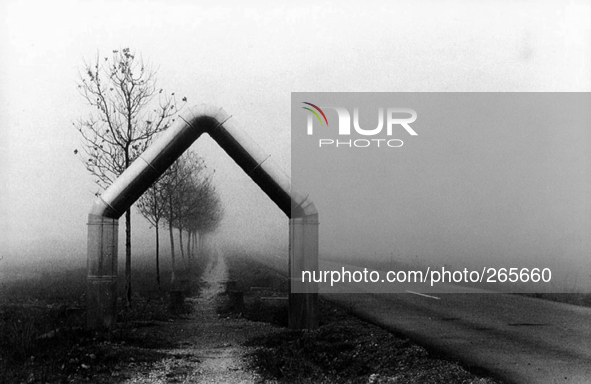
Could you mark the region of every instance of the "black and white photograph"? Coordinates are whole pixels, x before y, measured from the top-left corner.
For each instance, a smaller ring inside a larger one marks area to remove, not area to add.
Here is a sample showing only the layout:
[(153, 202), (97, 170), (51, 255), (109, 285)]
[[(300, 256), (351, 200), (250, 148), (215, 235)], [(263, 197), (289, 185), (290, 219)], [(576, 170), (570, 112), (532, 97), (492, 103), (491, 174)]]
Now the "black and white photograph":
[(414, 384), (433, 383), (470, 384), (591, 383), (591, 3), (585, 0), (299, 1), (158, 1), (6, 0), (0, 4), (0, 359), (0, 383), (93, 383)]

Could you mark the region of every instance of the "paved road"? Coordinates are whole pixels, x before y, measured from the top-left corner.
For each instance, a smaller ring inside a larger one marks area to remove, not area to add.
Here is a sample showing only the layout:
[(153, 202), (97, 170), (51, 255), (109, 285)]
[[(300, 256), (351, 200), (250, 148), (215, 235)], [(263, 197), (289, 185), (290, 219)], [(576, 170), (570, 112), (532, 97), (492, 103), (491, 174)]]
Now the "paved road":
[(330, 294), (325, 297), (351, 309), (362, 317), (387, 328), (404, 334), (423, 345), (436, 349), (472, 365), (484, 368), (506, 381), (517, 383), (591, 383), (591, 309), (513, 295), (468, 293), (458, 294), (429, 294), (432, 298), (415, 294), (380, 294), (359, 293), (355, 294)]

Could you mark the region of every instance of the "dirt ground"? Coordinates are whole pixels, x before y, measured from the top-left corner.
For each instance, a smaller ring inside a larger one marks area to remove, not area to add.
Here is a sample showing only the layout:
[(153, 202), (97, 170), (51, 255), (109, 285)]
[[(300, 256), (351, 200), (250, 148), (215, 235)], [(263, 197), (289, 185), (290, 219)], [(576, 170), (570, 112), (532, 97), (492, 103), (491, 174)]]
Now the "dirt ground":
[(61, 323), (52, 327), (52, 332), (47, 332), (41, 325), (52, 320), (47, 309), (56, 305), (33, 299), (34, 306), (27, 304), (31, 299), (23, 300), (0, 309), (0, 383), (78, 383), (82, 382), (101, 383), (252, 383), (265, 381), (246, 367), (246, 357), (254, 347), (241, 346), (246, 340), (256, 337), (274, 334), (282, 329), (269, 323), (248, 321), (238, 314), (218, 315), (218, 309), (224, 300), (228, 300), (227, 295), (220, 295), (227, 279), (227, 269), (224, 257), (214, 250), (197, 285), (202, 289), (193, 297), (185, 297), (185, 306), (188, 310), (175, 315), (167, 311), (167, 296), (149, 299), (137, 297), (134, 311), (141, 312), (132, 316), (123, 312), (116, 330), (111, 333), (87, 331), (83, 326), (83, 310), (71, 327)]
[(197, 298), (190, 298), (186, 300), (196, 308), (193, 313), (185, 319), (157, 328), (162, 336), (179, 345), (179, 348), (165, 349), (160, 351), (170, 356), (150, 365), (130, 365), (119, 372), (119, 376), (127, 378), (121, 383), (256, 383), (262, 381), (258, 375), (247, 370), (245, 357), (249, 349), (241, 345), (248, 339), (276, 332), (281, 329), (266, 323), (252, 322), (241, 318), (220, 316), (216, 310), (219, 306), (220, 294), (224, 288), (223, 282), (228, 279), (224, 256), (214, 254), (203, 276), (205, 287)]
[[(350, 315), (346, 309), (335, 306), (325, 300), (320, 301), (321, 320), (320, 329), (309, 332), (286, 329), (287, 303), (284, 299), (288, 288), (288, 279), (247, 255), (225, 255), (214, 249), (198, 272), (186, 271), (186, 275), (200, 276), (201, 281), (193, 281), (200, 292), (185, 298), (185, 307), (191, 310), (171, 313), (168, 307), (167, 289), (154, 296), (146, 294), (137, 297), (132, 312), (122, 310), (117, 328), (112, 332), (87, 331), (83, 326), (83, 311), (78, 315), (80, 319), (70, 325), (54, 320), (51, 333), (41, 327), (41, 323), (50, 321), (47, 302), (35, 300), (35, 316), (26, 317), (23, 304), (13, 305), (12, 318), (5, 309), (2, 315), (4, 330), (0, 337), (0, 383), (252, 383), (296, 383), (300, 384), (337, 383), (373, 384), (400, 383), (423, 384), (427, 383), (490, 384), (497, 382), (470, 373), (456, 362), (443, 360), (430, 355), (425, 349)], [(237, 289), (244, 294), (244, 306), (238, 310), (233, 306), (229, 295), (222, 294), (227, 280), (233, 281)], [(37, 291), (27, 286), (21, 287), (34, 296), (47, 289), (43, 284)], [(75, 287), (64, 286), (64, 291), (79, 292)], [(154, 284), (145, 278), (136, 281)], [(85, 283), (82, 270), (79, 283)], [(64, 284), (50, 284), (59, 288)]]

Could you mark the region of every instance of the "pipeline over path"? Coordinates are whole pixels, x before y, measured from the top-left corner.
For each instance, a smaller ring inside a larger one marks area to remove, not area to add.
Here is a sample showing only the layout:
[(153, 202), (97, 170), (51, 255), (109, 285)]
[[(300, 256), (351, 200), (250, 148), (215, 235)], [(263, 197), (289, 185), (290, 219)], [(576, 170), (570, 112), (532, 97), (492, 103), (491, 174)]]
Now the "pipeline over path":
[[(87, 327), (92, 328), (103, 327), (112, 328), (116, 321), (118, 230), (118, 220), (153, 183), (204, 133), (208, 133), (277, 205), (290, 220), (290, 247), (289, 262), (291, 270), (318, 270), (318, 212), (310, 200), (292, 190), (290, 179), (248, 135), (233, 124), (231, 117), (223, 109), (206, 105), (200, 105), (185, 110), (172, 126), (135, 160), (94, 203), (88, 217), (88, 253), (87, 300)], [(314, 329), (317, 325), (317, 295), (313, 286), (305, 287), (298, 280), (293, 280), (290, 298), (289, 326), (293, 328)]]

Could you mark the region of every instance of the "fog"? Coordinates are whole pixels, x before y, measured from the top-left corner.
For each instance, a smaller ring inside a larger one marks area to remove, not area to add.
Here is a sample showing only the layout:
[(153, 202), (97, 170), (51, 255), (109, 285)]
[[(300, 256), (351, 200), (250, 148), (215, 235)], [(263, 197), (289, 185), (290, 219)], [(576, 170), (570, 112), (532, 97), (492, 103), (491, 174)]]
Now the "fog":
[[(333, 257), (355, 259), (359, 265), (371, 265), (371, 261), (394, 261), (433, 267), (445, 265), (459, 270), (466, 267), (480, 271), (485, 267), (506, 268), (551, 268), (555, 276), (569, 274), (590, 289), (591, 205), (589, 199), (591, 188), (590, 160), (591, 144), (590, 94), (554, 93), (406, 93), (374, 95), (368, 94), (296, 93), (293, 100), (292, 135), (292, 181), (296, 187), (308, 191), (315, 197), (321, 224), (321, 251)], [(378, 107), (412, 107), (417, 113), (417, 120), (410, 124), (416, 136), (411, 136), (402, 127), (394, 127), (392, 135), (363, 136), (354, 132), (347, 136), (336, 134), (340, 124), (331, 106), (340, 106), (352, 111), (358, 106), (360, 126), (366, 129), (377, 127)], [(312, 100), (326, 112), (329, 126), (314, 125), (314, 135), (306, 134), (307, 111), (298, 111), (303, 100)], [(396, 140), (394, 149), (385, 143), (388, 139)], [(376, 145), (377, 138), (382, 140), (381, 146)]]
[[(190, 104), (209, 103), (221, 106), (289, 173), (291, 168), (291, 91), (465, 92), (512, 92), (587, 91), (591, 90), (588, 17), (591, 9), (583, 1), (536, 3), (494, 2), (476, 5), (467, 1), (370, 3), (342, 2), (338, 7), (311, 1), (283, 7), (272, 2), (253, 2), (245, 9), (230, 1), (202, 7), (187, 1), (89, 4), (66, 2), (28, 2), (6, 1), (0, 7), (5, 18), (0, 21), (0, 103), (0, 217), (0, 252), (3, 264), (68, 258), (84, 264), (86, 256), (86, 217), (98, 189), (74, 150), (81, 149), (80, 138), (71, 123), (91, 112), (76, 90), (77, 75), (85, 60), (128, 46), (157, 68), (160, 87), (188, 98)], [(545, 153), (554, 147), (532, 132), (506, 131), (517, 138), (505, 151), (516, 157), (522, 149), (555, 177), (548, 195), (508, 195), (507, 214), (522, 218), (519, 232), (512, 226), (490, 231), (479, 242), (460, 241), (455, 237), (477, 231), (472, 223), (461, 221), (456, 207), (463, 206), (464, 214), (485, 217), (496, 209), (492, 205), (478, 211), (488, 194), (498, 194), (499, 174), (475, 173), (475, 163), (466, 159), (477, 155), (493, 159), (500, 154), (486, 144), (490, 137), (473, 138), (471, 150), (442, 131), (413, 149), (437, 154), (437, 143), (453, 140), (445, 157), (459, 178), (447, 179), (424, 159), (413, 162), (430, 172), (427, 188), (463, 182), (462, 171), (479, 183), (479, 200), (456, 194), (444, 195), (453, 201), (434, 202), (442, 219), (452, 224), (443, 231), (432, 228), (428, 210), (403, 213), (394, 242), (390, 231), (364, 233), (366, 241), (377, 244), (368, 253), (407, 259), (435, 257), (454, 263), (475, 252), (509, 254), (516, 249), (511, 239), (527, 237), (525, 255), (545, 254), (549, 258), (564, 254), (589, 255), (589, 183), (587, 166), (566, 166), (570, 163), (588, 164), (588, 133), (555, 134), (557, 163), (544, 163)], [(214, 179), (227, 213), (217, 236), (221, 242), (287, 258), (288, 222), (283, 214), (210, 138), (201, 138), (193, 147), (216, 170)], [(307, 186), (321, 214), (321, 253), (340, 255), (368, 251), (342, 243), (329, 223), (342, 221), (356, 212), (332, 201), (328, 190)], [(133, 249), (135, 257), (153, 257), (153, 232), (141, 217), (134, 213)], [(552, 203), (570, 187), (569, 201), (551, 208), (554, 220), (536, 224), (539, 204)], [(540, 232), (526, 229), (568, 222), (573, 230), (556, 232), (539, 242)], [(518, 181), (528, 169), (518, 166), (511, 177)], [(399, 194), (412, 194), (403, 184), (391, 183)], [(532, 214), (519, 214), (519, 209), (530, 210)]]

